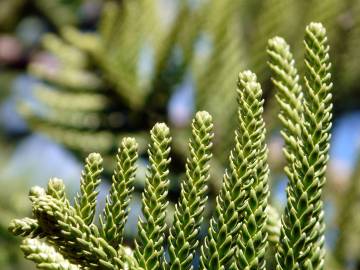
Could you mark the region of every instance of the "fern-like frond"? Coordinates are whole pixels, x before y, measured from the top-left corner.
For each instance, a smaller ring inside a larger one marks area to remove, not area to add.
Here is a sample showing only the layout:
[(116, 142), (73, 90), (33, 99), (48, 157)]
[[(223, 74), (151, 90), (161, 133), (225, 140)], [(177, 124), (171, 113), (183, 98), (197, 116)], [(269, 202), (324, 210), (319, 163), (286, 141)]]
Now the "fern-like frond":
[(108, 196), (104, 212), (104, 223), (102, 220), (102, 233), (107, 241), (109, 243), (115, 248), (122, 244), (124, 227), (127, 220), (129, 210), (128, 208), (134, 187), (133, 184), (136, 170), (137, 152), (138, 146), (134, 138), (127, 137), (122, 140), (121, 145), (116, 156), (117, 162), (112, 178), (112, 183), (109, 196)]
[[(92, 34), (83, 34), (67, 29), (65, 40), (83, 51), (75, 62), (66, 67), (70, 55), (77, 52), (70, 47), (59, 48), (63, 42), (50, 36), (46, 45), (64, 65), (56, 76), (40, 66), (32, 66), (42, 79), (51, 83), (56, 92), (52, 93), (45, 89), (39, 90), (38, 97), (51, 111), (33, 124), (77, 149), (85, 150), (91, 147), (105, 150), (106, 154), (114, 150), (120, 136), (124, 138), (118, 151), (110, 190), (98, 227), (93, 222), (103, 160), (100, 154), (93, 153), (88, 156), (81, 178), (80, 189), (73, 207), (65, 195), (65, 185), (61, 179), (51, 178), (46, 189), (35, 187), (30, 190), (29, 197), (32, 203), (32, 218), (15, 219), (8, 228), (14, 234), (37, 240), (26, 240), (22, 247), (27, 258), (34, 261), (40, 269), (135, 270), (194, 269), (207, 196), (213, 133), (212, 115), (204, 111), (198, 112), (193, 120), (185, 178), (181, 185), (180, 199), (175, 206), (174, 221), (167, 238), (167, 216), (171, 135), (165, 123), (157, 123), (151, 131), (151, 138), (148, 150), (149, 162), (142, 199), (142, 213), (138, 221), (138, 233), (133, 250), (123, 245), (124, 227), (127, 221), (134, 184), (138, 152), (145, 148), (131, 136), (143, 138), (140, 125), (125, 136), (120, 129), (129, 123), (115, 127), (110, 122), (111, 114), (120, 115), (129, 119), (141, 119), (148, 124), (152, 119), (142, 105), (147, 101), (159, 104), (149, 106), (156, 112), (162, 111), (158, 98), (163, 92), (161, 86), (170, 87), (164, 80), (174, 45), (179, 41), (188, 55), (184, 61), (189, 61), (192, 41), (198, 28), (192, 29), (190, 37), (186, 38), (181, 31), (193, 10), (184, 2), (167, 36), (167, 44), (137, 32), (133, 37), (132, 30), (150, 29), (146, 22), (157, 21), (154, 15), (155, 5), (152, 0), (143, 0), (119, 5), (112, 2), (108, 5), (101, 30), (104, 40)], [(325, 28), (319, 23), (311, 23), (305, 30), (305, 68), (304, 87), (300, 87), (298, 74), (289, 45), (278, 36), (268, 42), (269, 67), (273, 72), (272, 80), (277, 90), (276, 99), (280, 108), (279, 117), (283, 127), (281, 133), (285, 142), (284, 152), (287, 164), (285, 170), (288, 180), (286, 208), (280, 221), (277, 213), (268, 203), (269, 192), (266, 135), (263, 117), (264, 107), (263, 92), (257, 76), (249, 70), (239, 73), (237, 96), (237, 123), (234, 146), (230, 152), (228, 169), (224, 173), (220, 192), (216, 198), (215, 207), (199, 257), (201, 270), (265, 270), (266, 263), (276, 264), (276, 270), (322, 270), (324, 263), (324, 216), (322, 194), (328, 157), (332, 114), (329, 51)], [(240, 53), (237, 49), (239, 39), (232, 39), (232, 31), (238, 27), (230, 0), (222, 2), (214, 0), (205, 5), (211, 13), (209, 25), (214, 25), (212, 57), (203, 71), (208, 77), (210, 97), (203, 102), (214, 107), (219, 116), (230, 115), (236, 110), (219, 89), (228, 89)], [(136, 67), (143, 40), (154, 43), (156, 77), (148, 87), (140, 86)], [(92, 67), (79, 64), (86, 55), (101, 68), (101, 77), (88, 71)], [(265, 261), (269, 242), (276, 250), (275, 260)], [(263, 11), (269, 15), (276, 14), (276, 10), (291, 4), (280, 1), (273, 9)], [(230, 126), (223, 124), (221, 140), (228, 139)], [(185, 142), (175, 135), (177, 148), (185, 148)], [(274, 25), (265, 25), (264, 30), (280, 27), (278, 17)], [(139, 10), (148, 9), (143, 18), (136, 20)], [(216, 17), (216, 9), (227, 8), (222, 16)], [(121, 109), (115, 107), (116, 101), (125, 101)], [(94, 118), (99, 125), (92, 125), (86, 117)], [(116, 91), (110, 94), (104, 91), (115, 87)], [(117, 45), (128, 52), (116, 51)], [(199, 85), (205, 90), (206, 82), (202, 81)], [(221, 162), (215, 161), (211, 166), (218, 167)], [(135, 96), (130, 98), (133, 93), (126, 90), (134, 88)], [(267, 0), (267, 6), (277, 1)], [(85, 39), (95, 44), (83, 44)], [(221, 72), (215, 70), (224, 63)], [(122, 36), (112, 36), (114, 31)], [(177, 78), (170, 78), (170, 84)], [(94, 78), (98, 85), (92, 85)], [(134, 107), (140, 110), (132, 113)], [(137, 95), (138, 90), (146, 90)], [(79, 81), (74, 79), (80, 74)]]
[(169, 128), (163, 123), (157, 123), (151, 131), (151, 143), (148, 150), (149, 160), (150, 163), (148, 168), (145, 185), (145, 189), (142, 196), (142, 208), (143, 218), (140, 218), (138, 225), (139, 237), (136, 242), (135, 255), (140, 267), (146, 270), (152, 270), (159, 269), (164, 261), (164, 234), (166, 227), (165, 219), (166, 215), (166, 207), (168, 203), (167, 197), (169, 182), (168, 176), (169, 172), (168, 168), (170, 161), (170, 144), (171, 140)]
[(96, 60), (99, 60), (103, 51), (103, 45), (100, 38), (98, 37), (100, 36), (95, 33), (89, 32), (82, 32), (77, 29), (73, 27), (64, 27), (61, 31), (61, 33), (65, 40), (74, 46), (93, 56)]
[(86, 70), (81, 69), (77, 68), (60, 65), (57, 66), (55, 70), (46, 65), (38, 63), (31, 63), (28, 68), (30, 73), (46, 82), (50, 82), (55, 85), (63, 87), (68, 90), (75, 91), (79, 91), (76, 89), (81, 89), (81, 91), (96, 91), (101, 87), (103, 83), (97, 75)]
[(210, 176), (209, 171), (210, 167), (208, 163), (211, 157), (211, 151), (213, 134), (212, 131), (213, 126), (212, 122), (212, 118), (207, 112), (203, 111), (197, 113), (192, 123), (192, 137), (189, 142), (190, 156), (187, 160), (186, 167), (186, 178), (181, 186), (181, 195), (180, 200), (176, 206), (173, 226), (170, 231), (169, 242), (169, 249), (170, 265), (169, 269), (179, 269), (186, 270), (192, 268), (192, 263), (198, 243), (198, 238), (204, 210), (206, 199), (207, 182)]
[(111, 103), (105, 95), (98, 93), (94, 93), (80, 92), (67, 92), (60, 89), (54, 87), (50, 87), (43, 84), (38, 84), (34, 89), (34, 91), (36, 98), (49, 108), (57, 110), (61, 110), (69, 112), (71, 111), (86, 112), (96, 112), (104, 110), (109, 107)]
[(88, 59), (85, 53), (77, 48), (70, 45), (65, 42), (57, 36), (53, 34), (48, 34), (44, 36), (42, 41), (44, 48), (53, 54), (61, 63), (74, 68), (82, 68), (88, 66)]
[(101, 131), (97, 132), (91, 131), (86, 130), (86, 131), (57, 126), (50, 123), (44, 122), (33, 117), (30, 122), (32, 126), (38, 130), (47, 134), (57, 141), (76, 151), (81, 152), (87, 151), (89, 150), (99, 152), (110, 152), (118, 140), (118, 136), (107, 131)]
[(100, 179), (100, 175), (103, 169), (102, 166), (102, 157), (97, 153), (91, 153), (86, 159), (85, 167), (81, 175), (80, 192), (77, 196), (75, 200), (75, 208), (78, 215), (84, 220), (85, 224), (89, 225), (93, 220), (95, 214), (96, 202), (96, 198), (98, 194), (97, 188), (101, 181)]

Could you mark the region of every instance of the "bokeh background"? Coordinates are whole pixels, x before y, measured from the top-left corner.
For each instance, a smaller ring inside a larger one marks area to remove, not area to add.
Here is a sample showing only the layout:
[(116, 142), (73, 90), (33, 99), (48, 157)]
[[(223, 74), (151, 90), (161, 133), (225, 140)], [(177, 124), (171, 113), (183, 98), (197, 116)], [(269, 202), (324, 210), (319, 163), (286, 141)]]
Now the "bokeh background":
[(327, 183), (325, 193), (327, 264), (328, 269), (360, 269), (360, 0), (119, 0), (115, 1), (89, 0), (0, 0), (0, 269), (34, 269), (33, 264), (24, 260), (19, 248), (19, 240), (7, 233), (9, 220), (30, 214), (27, 192), (32, 185), (45, 185), (50, 177), (56, 176), (64, 179), (70, 197), (78, 191), (79, 179), (83, 161), (89, 152), (100, 152), (106, 161), (99, 201), (100, 208), (107, 193), (115, 153), (122, 136), (134, 136), (141, 146), (135, 194), (131, 206), (132, 211), (126, 228), (127, 243), (131, 246), (140, 212), (140, 198), (143, 187), (147, 162), (145, 150), (149, 138), (148, 131), (155, 122), (165, 121), (171, 128), (173, 138), (172, 151), (169, 223), (172, 217), (173, 205), (179, 195), (179, 184), (183, 176), (191, 118), (196, 110), (207, 110), (214, 116), (215, 138), (209, 193), (209, 205), (205, 220), (211, 215), (211, 206), (219, 188), (229, 152), (234, 139), (233, 133), (236, 123), (236, 106), (235, 91), (238, 71), (250, 69), (256, 72), (264, 90), (266, 123), (268, 131), (269, 161), (271, 169), (272, 206), (281, 214), (286, 199), (285, 190), (287, 181), (283, 172), (284, 160), (277, 116), (278, 111), (267, 65), (266, 45), (268, 39), (277, 35), (284, 37), (291, 46), (301, 77), (303, 73), (303, 39), (305, 27), (311, 21), (321, 21), (327, 28), (331, 51), (334, 103), (334, 123)]

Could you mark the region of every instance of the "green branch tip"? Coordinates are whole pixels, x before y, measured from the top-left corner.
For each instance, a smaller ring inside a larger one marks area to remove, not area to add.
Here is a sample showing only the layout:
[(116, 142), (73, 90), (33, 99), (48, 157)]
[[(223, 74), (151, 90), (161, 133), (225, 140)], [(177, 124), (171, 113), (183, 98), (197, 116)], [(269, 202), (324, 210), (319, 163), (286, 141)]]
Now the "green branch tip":
[[(280, 236), (280, 241), (276, 251), (277, 270), (314, 269), (323, 270), (325, 253), (324, 244), (324, 236), (325, 228), (322, 195), (322, 189), (326, 181), (325, 175), (328, 158), (332, 112), (331, 95), (330, 91), (332, 87), (330, 71), (329, 50), (325, 28), (319, 23), (310, 23), (306, 28), (304, 41), (305, 49), (305, 86), (303, 92), (298, 95), (303, 98), (298, 100), (294, 90), (300, 89), (297, 85), (297, 75), (292, 66), (288, 65), (289, 69), (283, 69), (284, 77), (274, 81), (279, 90), (278, 102), (281, 108), (280, 116), (283, 126), (282, 134), (285, 140), (285, 154), (287, 161), (285, 171), (289, 179), (287, 191), (287, 204), (283, 215)], [(278, 71), (270, 65), (276, 73)], [(283, 60), (280, 55), (279, 59)]]
[(34, 186), (33, 188), (32, 186), (29, 192), (29, 197), (32, 202), (35, 198), (38, 198), (42, 196), (46, 195), (46, 192), (44, 188), (38, 186)]
[(138, 146), (138, 145), (135, 138), (130, 137), (126, 137), (122, 139), (121, 145), (125, 148), (137, 148)]
[(28, 218), (25, 218), (21, 219), (15, 219), (10, 222), (8, 229), (11, 233), (18, 236), (29, 237), (33, 238), (41, 235), (42, 231), (36, 219)]
[[(238, 85), (240, 86), (244, 86), (246, 85), (251, 88), (255, 87), (255, 84), (257, 85), (257, 78), (256, 74), (249, 70), (245, 70), (241, 72), (240, 71), (238, 78), (239, 76), (239, 80)], [(253, 82), (254, 84), (252, 84)], [(249, 83), (251, 84), (248, 84)]]
[(100, 175), (103, 170), (102, 164), (103, 160), (99, 153), (92, 153), (88, 155), (85, 161), (85, 165), (84, 169), (81, 174), (80, 193), (77, 194), (75, 201), (75, 208), (77, 212), (84, 220), (86, 224), (90, 224), (93, 220), (95, 214), (96, 202), (96, 198), (98, 194), (97, 188), (101, 181), (100, 179)]
[(65, 200), (66, 197), (65, 192), (65, 186), (63, 180), (58, 178), (51, 178), (48, 183), (47, 189), (46, 192), (47, 194), (52, 196), (56, 198), (61, 200)]
[(212, 131), (213, 127), (212, 118), (209, 113), (203, 111), (197, 113), (192, 121), (192, 135), (189, 141), (189, 149), (190, 155), (187, 159), (186, 164), (186, 177), (181, 184), (181, 188), (180, 199), (175, 207), (175, 211), (173, 225), (170, 230), (169, 241), (169, 251), (170, 265), (169, 269), (174, 270), (185, 270), (192, 269), (192, 264), (196, 249), (199, 243), (198, 239), (202, 220), (202, 215), (204, 211), (207, 198), (206, 194), (207, 188), (207, 182), (210, 177), (209, 170), (210, 169), (209, 162), (212, 156), (211, 151), (213, 134)]
[(61, 191), (65, 189), (65, 186), (63, 180), (55, 177), (56, 178), (51, 178), (48, 183), (48, 189), (56, 190), (57, 191)]
[(164, 123), (156, 123), (153, 128), (152, 127), (151, 133), (155, 134), (161, 139), (169, 136), (170, 134), (170, 130), (168, 126)]
[[(33, 261), (39, 269), (54, 270), (193, 270), (200, 250), (200, 270), (265, 270), (266, 266), (279, 270), (324, 270), (324, 252), (325, 226), (322, 193), (326, 178), (326, 168), (329, 157), (332, 117), (332, 103), (329, 46), (327, 42), (326, 30), (321, 23), (311, 23), (306, 27), (304, 41), (305, 50), (303, 88), (300, 83), (295, 61), (289, 45), (283, 38), (276, 36), (268, 41), (266, 52), (269, 56), (268, 65), (272, 73), (271, 81), (276, 89), (275, 97), (279, 108), (278, 116), (282, 126), (281, 131), (284, 140), (285, 172), (288, 179), (286, 207), (280, 219), (277, 211), (269, 205), (269, 167), (267, 163), (268, 152), (265, 123), (263, 118), (264, 102), (261, 84), (263, 74), (256, 74), (249, 70), (240, 71), (233, 94), (237, 99), (237, 124), (227, 166), (224, 172), (220, 190), (215, 199), (213, 212), (205, 238), (201, 245), (204, 215), (208, 200), (208, 183), (210, 176), (214, 132), (213, 117), (206, 111), (196, 112), (191, 123), (191, 135), (188, 141), (188, 154), (185, 164), (185, 173), (181, 176), (179, 200), (175, 204), (172, 226), (168, 227), (168, 217), (171, 151), (172, 140), (169, 127), (164, 123), (156, 123), (150, 131), (150, 138), (147, 150), (148, 158), (144, 188), (141, 198), (141, 213), (138, 218), (137, 233), (132, 249), (124, 245), (125, 231), (134, 189), (139, 151), (143, 150), (133, 137), (123, 137), (117, 152), (110, 190), (97, 225), (94, 220), (100, 177), (103, 170), (103, 159), (99, 153), (92, 153), (86, 157), (80, 180), (80, 190), (75, 197), (74, 205), (66, 198), (64, 182), (58, 178), (50, 178), (46, 189), (36, 186), (30, 189), (29, 195), (32, 205), (32, 218), (13, 219), (8, 228), (12, 234), (26, 237), (21, 247), (26, 258)], [(114, 150), (117, 134), (103, 137), (100, 141), (110, 141), (108, 151)], [(83, 35), (74, 31), (69, 39), (80, 45)], [(274, 259), (267, 261), (269, 242), (276, 253)], [(229, 71), (238, 69), (228, 67), (221, 74), (226, 76), (224, 87), (228, 87)], [(86, 113), (94, 109), (83, 99), (86, 106), (80, 106)], [(119, 15), (117, 10), (107, 19), (114, 20)], [(91, 34), (85, 39), (92, 40), (97, 37)], [(108, 42), (113, 39), (108, 32), (102, 35), (108, 35)], [(231, 138), (227, 134), (218, 141)], [(109, 30), (110, 25), (103, 25), (105, 31)], [(178, 178), (179, 171), (170, 176)], [(216, 83), (210, 86), (220, 90)], [(103, 110), (108, 103), (100, 105)], [(80, 142), (81, 136), (73, 143)], [(181, 140), (176, 140), (177, 147)]]
[(60, 254), (51, 246), (46, 243), (41, 241), (37, 239), (24, 239), (20, 247), (24, 254), (26, 258), (36, 263), (38, 269), (49, 270), (78, 270), (81, 268), (76, 265), (71, 263), (67, 260)]
[(198, 122), (199, 121), (206, 123), (210, 123), (212, 120), (212, 116), (206, 111), (200, 111), (196, 113), (195, 118)]
[(317, 36), (322, 37), (326, 36), (326, 29), (323, 25), (322, 23), (318, 22), (312, 22), (306, 27), (306, 31), (309, 32), (311, 32), (315, 34)]
[(148, 149), (149, 160), (149, 164), (146, 175), (145, 189), (142, 194), (142, 208), (143, 218), (139, 218), (138, 225), (138, 238), (135, 247), (135, 256), (140, 266), (145, 270), (152, 270), (159, 269), (164, 263), (164, 248), (163, 246), (165, 238), (164, 234), (167, 226), (165, 221), (166, 215), (166, 208), (168, 204), (167, 194), (168, 194), (169, 181), (168, 177), (169, 171), (168, 167), (170, 162), (170, 144), (171, 142), (170, 131), (166, 124), (162, 123), (156, 123), (151, 131), (151, 142)]
[(280, 51), (280, 50), (285, 49), (287, 50), (289, 47), (289, 45), (287, 43), (284, 38), (277, 36), (274, 37), (268, 40), (268, 44), (270, 48), (271, 47), (275, 48)]
[(250, 71), (245, 71), (239, 74), (238, 93), (240, 127), (237, 136), (241, 136), (238, 147), (241, 147), (239, 152), (243, 151), (243, 161), (237, 165), (245, 169), (237, 173), (246, 175), (241, 181), (243, 197), (244, 202), (239, 210), (241, 228), (237, 237), (237, 249), (235, 255), (238, 269), (265, 269), (266, 264), (265, 260), (265, 256), (268, 244), (268, 232), (266, 227), (267, 221), (267, 209), (269, 193), (268, 180), (269, 169), (267, 163), (267, 149), (265, 141), (266, 133), (264, 121), (262, 116), (264, 100), (262, 98), (262, 91), (261, 86), (257, 81), (256, 75)]
[(112, 183), (110, 193), (107, 198), (104, 213), (104, 222), (101, 216), (100, 218), (100, 222), (102, 226), (102, 233), (105, 239), (115, 248), (122, 244), (124, 227), (127, 220), (129, 210), (128, 208), (134, 188), (133, 184), (135, 177), (137, 156), (138, 144), (134, 138), (126, 137), (122, 139), (120, 147), (116, 156), (116, 166), (112, 178)]
[(91, 153), (87, 158), (86, 162), (89, 164), (93, 164), (95, 166), (101, 166), (103, 160), (100, 154), (98, 153)]

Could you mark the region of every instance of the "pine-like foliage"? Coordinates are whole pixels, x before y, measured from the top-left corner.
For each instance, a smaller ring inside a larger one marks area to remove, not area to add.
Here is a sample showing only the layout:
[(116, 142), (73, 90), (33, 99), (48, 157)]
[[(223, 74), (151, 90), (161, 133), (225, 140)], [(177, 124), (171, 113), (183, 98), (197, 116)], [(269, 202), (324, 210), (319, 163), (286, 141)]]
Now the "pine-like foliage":
[(277, 76), (274, 81), (279, 90), (278, 99), (281, 109), (280, 118), (284, 126), (283, 134), (286, 144), (285, 153), (288, 164), (285, 170), (289, 179), (287, 191), (288, 200), (284, 215), (282, 219), (282, 228), (277, 256), (278, 269), (323, 269), (324, 259), (324, 216), (321, 198), (322, 188), (325, 182), (325, 170), (328, 156), (332, 110), (330, 90), (332, 86), (329, 71), (330, 67), (326, 34), (325, 28), (319, 23), (312, 23), (306, 28), (305, 41), (305, 62), (306, 68), (304, 97), (302, 103), (298, 77), (289, 47), (282, 38), (273, 38), (269, 43), (270, 66)]
[[(271, 90), (267, 81), (266, 54), (264, 50), (268, 38), (278, 34), (284, 36), (293, 47), (295, 60), (303, 56), (303, 51), (297, 36), (309, 21), (321, 20), (331, 33), (335, 62), (339, 65), (334, 71), (339, 79), (337, 83), (354, 92), (357, 84), (357, 48), (359, 32), (358, 1), (325, 0), (321, 1), (272, 0), (198, 1), (195, 6), (192, 1), (179, 1), (171, 22), (164, 23), (159, 2), (150, 0), (118, 1), (105, 1), (95, 32), (84, 33), (73, 27), (62, 28), (58, 34), (48, 34), (43, 39), (44, 55), (52, 60), (50, 64), (45, 61), (32, 61), (28, 67), (29, 73), (37, 78), (39, 82), (34, 88), (35, 98), (40, 107), (24, 101), (19, 108), (32, 129), (44, 133), (72, 150), (81, 157), (90, 152), (101, 152), (105, 161), (116, 153), (117, 143), (124, 135), (135, 137), (138, 141), (140, 154), (146, 152), (145, 133), (154, 123), (164, 121), (169, 101), (177, 86), (189, 77), (195, 93), (195, 110), (208, 110), (214, 118), (214, 130), (222, 144), (214, 141), (214, 159), (220, 167), (216, 175), (221, 175), (231, 148), (227, 135), (235, 130), (234, 119), (237, 112), (233, 87), (233, 81), (239, 70), (249, 67), (254, 70), (266, 96)], [(185, 161), (186, 147), (173, 146), (173, 151)], [(186, 143), (187, 137), (173, 129), (174, 139)], [(109, 173), (111, 167), (105, 162), (105, 167)], [(338, 96), (345, 100), (342, 89)], [(303, 70), (302, 65), (297, 68)]]
[(147, 270), (151, 270), (160, 269), (164, 259), (164, 249), (163, 245), (165, 239), (164, 234), (166, 227), (165, 219), (166, 217), (166, 207), (168, 203), (167, 197), (169, 181), (168, 177), (169, 171), (168, 166), (170, 162), (170, 144), (171, 140), (169, 128), (163, 123), (157, 123), (151, 131), (151, 143), (148, 150), (150, 165), (148, 169), (146, 181), (142, 199), (142, 210), (144, 217), (140, 219), (138, 225), (139, 235), (139, 239), (136, 243), (135, 255), (141, 267)]
[(44, 243), (37, 239), (24, 239), (20, 247), (24, 254), (26, 258), (32, 261), (37, 265), (38, 269), (50, 270), (79, 270), (80, 268), (76, 265), (70, 263), (60, 254), (51, 246), (45, 243)]
[[(231, 151), (230, 158), (230, 170), (224, 174), (223, 185), (219, 195), (216, 200), (216, 207), (214, 216), (210, 221), (209, 233), (202, 248), (201, 261), (201, 269), (224, 269), (237, 267), (234, 257), (236, 250), (236, 238), (240, 232), (241, 221), (244, 217), (240, 211), (246, 199), (247, 194), (245, 192), (252, 184), (254, 180), (253, 175), (253, 167), (256, 163), (256, 152), (259, 142), (251, 140), (259, 140), (258, 133), (262, 131), (255, 129), (261, 125), (254, 116), (261, 117), (261, 110), (262, 106), (259, 99), (261, 92), (260, 87), (256, 82), (256, 76), (252, 73), (247, 71), (239, 74), (239, 86), (238, 97), (239, 110), (238, 114), (239, 118), (239, 127), (235, 134), (235, 148)], [(247, 98), (258, 103), (254, 107), (249, 103), (247, 103)], [(249, 88), (256, 88), (257, 93), (252, 93)]]
[(186, 163), (185, 178), (181, 184), (180, 198), (175, 207), (173, 224), (168, 229), (167, 218), (171, 137), (169, 128), (163, 123), (156, 123), (150, 133), (151, 140), (148, 149), (148, 166), (142, 200), (142, 214), (139, 219), (134, 251), (124, 245), (123, 233), (129, 210), (129, 206), (134, 186), (138, 145), (134, 138), (124, 138), (118, 151), (110, 191), (98, 226), (93, 223), (102, 163), (102, 157), (96, 153), (90, 154), (86, 160), (80, 183), (80, 192), (75, 199), (75, 206), (71, 205), (65, 194), (65, 187), (61, 179), (51, 178), (46, 189), (35, 187), (30, 190), (29, 197), (32, 203), (33, 218), (16, 219), (11, 222), (9, 229), (13, 234), (26, 237), (22, 249), (26, 257), (35, 262), (40, 269), (107, 269), (111, 270), (130, 269), (135, 270), (194, 269), (194, 258), (200, 259), (200, 270), (218, 270), (265, 269), (269, 243), (276, 247), (276, 269), (324, 269), (324, 220), (322, 190), (325, 183), (325, 173), (328, 156), (332, 113), (329, 51), (325, 28), (319, 23), (311, 23), (305, 30), (305, 65), (304, 88), (300, 86), (297, 71), (289, 46), (283, 38), (275, 37), (269, 41), (268, 52), (270, 57), (269, 65), (274, 74), (272, 79), (277, 89), (277, 99), (280, 109), (279, 117), (283, 126), (282, 134), (285, 141), (284, 151), (287, 162), (285, 171), (289, 179), (287, 190), (287, 204), (280, 223), (277, 212), (268, 203), (269, 193), (266, 136), (265, 124), (263, 118), (264, 104), (262, 88), (255, 74), (250, 71), (244, 71), (239, 74), (237, 94), (238, 108), (238, 118), (234, 145), (229, 157), (229, 167), (223, 175), (223, 181), (205, 239), (199, 251), (202, 220), (206, 204), (213, 133), (212, 115), (204, 111), (197, 112), (192, 122), (192, 135), (189, 141), (189, 156)]
[(138, 146), (136, 142), (133, 138), (124, 138), (119, 149), (116, 157), (117, 161), (115, 169), (112, 178), (112, 183), (109, 196), (108, 197), (104, 212), (104, 223), (100, 217), (102, 225), (104, 237), (116, 249), (120, 243), (122, 245), (124, 226), (127, 220), (128, 212), (128, 208), (133, 190), (134, 189), (133, 184), (135, 176), (136, 168), (135, 162), (137, 161), (137, 150)]
[[(205, 240), (204, 246), (202, 247), (201, 264), (201, 269), (212, 269), (241, 268), (254, 264), (260, 268), (265, 267), (264, 257), (267, 240), (264, 226), (266, 222), (266, 210), (268, 193), (267, 180), (266, 149), (264, 142), (265, 138), (265, 127), (262, 118), (263, 106), (261, 86), (257, 83), (255, 74), (249, 71), (240, 73), (238, 86), (239, 126), (235, 134), (235, 146), (230, 155), (230, 171), (225, 173), (221, 192), (217, 198), (216, 211), (210, 222), (209, 236)], [(252, 230), (246, 230), (252, 226)], [(236, 254), (236, 261), (233, 259)], [(254, 257), (257, 261), (253, 261)]]
[[(238, 269), (265, 269), (265, 253), (267, 245), (267, 234), (266, 230), (267, 216), (266, 210), (268, 203), (269, 190), (268, 185), (268, 175), (269, 171), (267, 163), (267, 148), (265, 142), (265, 124), (262, 117), (263, 109), (262, 91), (260, 85), (256, 79), (256, 75), (248, 71), (241, 74), (239, 80), (239, 109), (240, 127), (245, 127), (237, 136), (241, 136), (242, 146), (245, 156), (249, 156), (253, 155), (253, 160), (249, 159), (245, 163), (247, 167), (244, 175), (249, 174), (244, 183), (250, 182), (251, 184), (243, 188), (247, 198), (244, 204), (244, 216), (241, 221), (241, 225), (240, 234), (237, 240), (238, 248), (236, 257), (239, 264)], [(242, 175), (240, 170), (239, 175)]]
[(182, 184), (181, 189), (182, 190), (180, 200), (176, 206), (173, 225), (170, 231), (169, 244), (170, 269), (180, 269), (184, 270), (191, 269), (193, 260), (198, 243), (198, 237), (200, 230), (200, 226), (203, 219), (202, 215), (204, 211), (205, 205), (207, 198), (206, 194), (207, 186), (207, 182), (210, 176), (209, 171), (210, 167), (208, 163), (211, 157), (211, 151), (213, 134), (212, 131), (213, 127), (212, 118), (209, 113), (203, 111), (197, 113), (192, 123), (192, 137), (189, 142), (190, 158), (188, 158), (186, 165), (186, 178)]
[[(146, 131), (155, 121), (165, 120), (166, 106), (174, 87), (179, 83), (191, 58), (191, 53), (197, 28), (184, 27), (187, 23), (191, 23), (197, 16), (184, 0), (171, 23), (163, 23), (157, 1), (137, 0), (135, 1), (105, 1), (100, 19), (95, 33), (84, 33), (73, 27), (62, 27), (59, 35), (47, 34), (43, 39), (45, 54), (55, 61), (55, 70), (50, 70), (47, 62), (34, 61), (28, 66), (29, 73), (38, 78), (39, 82), (34, 88), (34, 96), (44, 110), (40, 111), (35, 107), (25, 102), (20, 105), (19, 109), (32, 127), (46, 134), (79, 154), (91, 152), (101, 152), (107, 155), (115, 154), (119, 138), (130, 135), (138, 139), (139, 151), (144, 152), (146, 146), (141, 139)], [(175, 59), (174, 52), (178, 46), (184, 56), (180, 59)], [(105, 168), (109, 167), (105, 161)]]
[(93, 153), (88, 156), (86, 160), (86, 164), (81, 176), (80, 191), (75, 200), (75, 208), (79, 216), (83, 218), (86, 224), (90, 224), (93, 220), (95, 213), (96, 202), (96, 198), (98, 194), (97, 188), (101, 181), (99, 176), (102, 171), (102, 159), (100, 155), (101, 154)]

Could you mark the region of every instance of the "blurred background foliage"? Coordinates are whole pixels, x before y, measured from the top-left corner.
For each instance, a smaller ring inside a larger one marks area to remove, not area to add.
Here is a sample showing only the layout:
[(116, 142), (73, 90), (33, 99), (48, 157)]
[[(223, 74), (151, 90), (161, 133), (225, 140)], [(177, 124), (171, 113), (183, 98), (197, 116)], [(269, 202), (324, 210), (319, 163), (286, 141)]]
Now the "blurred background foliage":
[(360, 0), (130, 0), (105, 1), (97, 0), (0, 0), (0, 255), (0, 269), (30, 269), (34, 267), (23, 260), (16, 241), (6, 232), (9, 219), (24, 215), (31, 205), (24, 199), (29, 186), (43, 184), (52, 176), (63, 177), (72, 194), (76, 193), (83, 159), (91, 151), (99, 152), (105, 157), (106, 179), (110, 175), (113, 165), (111, 161), (123, 136), (134, 136), (140, 144), (140, 172), (137, 176), (137, 194), (131, 204), (132, 211), (126, 230), (128, 239), (132, 238), (140, 209), (139, 195), (143, 188), (144, 172), (147, 162), (145, 150), (149, 138), (148, 131), (155, 122), (165, 121), (170, 125), (173, 137), (170, 199), (174, 202), (178, 199), (179, 182), (184, 172), (184, 163), (188, 150), (185, 144), (190, 131), (189, 121), (196, 110), (207, 110), (214, 116), (215, 140), (209, 196), (213, 199), (218, 189), (233, 139), (234, 123), (236, 110), (235, 91), (237, 75), (240, 70), (250, 69), (257, 73), (265, 93), (265, 117), (268, 130), (269, 160), (272, 171), (272, 205), (281, 213), (285, 199), (286, 178), (282, 173), (283, 164), (282, 141), (278, 131), (277, 108), (274, 101), (274, 93), (267, 65), (266, 45), (268, 39), (276, 35), (284, 37), (291, 45), (301, 74), (303, 65), (301, 61), (304, 50), (301, 42), (305, 25), (311, 21), (320, 21), (326, 26), (331, 46), (332, 72), (334, 84), (334, 125), (326, 195), (327, 241), (329, 269), (360, 269), (360, 124)]

